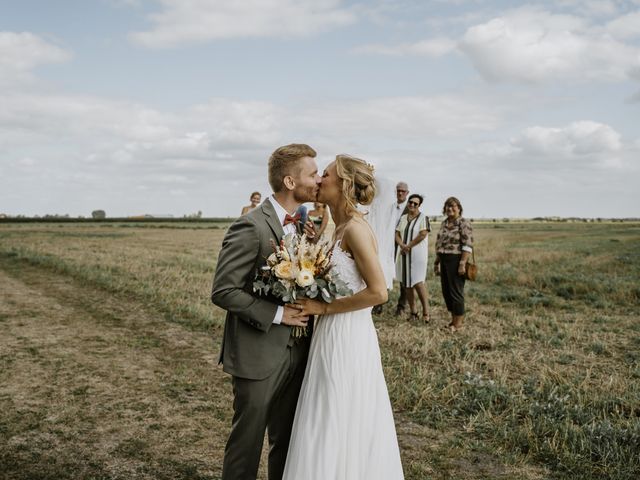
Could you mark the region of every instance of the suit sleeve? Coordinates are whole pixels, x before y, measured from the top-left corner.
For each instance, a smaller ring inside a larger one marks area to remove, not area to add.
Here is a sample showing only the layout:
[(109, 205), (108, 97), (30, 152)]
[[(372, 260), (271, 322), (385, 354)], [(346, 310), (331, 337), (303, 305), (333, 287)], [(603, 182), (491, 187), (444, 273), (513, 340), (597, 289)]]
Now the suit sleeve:
[(271, 326), (277, 310), (276, 304), (254, 295), (246, 290), (247, 278), (253, 278), (255, 265), (260, 249), (260, 240), (257, 228), (250, 218), (245, 216), (240, 218), (230, 226), (224, 238), (219, 255), (214, 278), (211, 299), (214, 304), (232, 313), (253, 327), (262, 331), (267, 332)]

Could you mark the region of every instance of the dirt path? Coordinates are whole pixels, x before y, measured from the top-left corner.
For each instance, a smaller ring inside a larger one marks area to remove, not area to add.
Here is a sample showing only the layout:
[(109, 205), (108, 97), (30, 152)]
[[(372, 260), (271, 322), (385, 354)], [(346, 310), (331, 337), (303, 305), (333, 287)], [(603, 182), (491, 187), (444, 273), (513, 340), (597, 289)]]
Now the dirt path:
[[(207, 335), (171, 324), (134, 301), (118, 298), (47, 271), (0, 259), (0, 479), (217, 479), (220, 475), (221, 458), (230, 422), (232, 400), (229, 379), (217, 365), (217, 347)], [(399, 418), (398, 431), (407, 478), (534, 478), (503, 467), (496, 457), (471, 452), (464, 453), (452, 463), (445, 451), (453, 433), (437, 432)], [(260, 478), (265, 478), (264, 457)]]
[(228, 428), (231, 399), (226, 377), (216, 365), (215, 348), (210, 338), (167, 323), (159, 316), (141, 309), (136, 303), (111, 298), (103, 292), (80, 286), (62, 277), (28, 267), (3, 264), (0, 273), (0, 364), (2, 368), (0, 380), (0, 475), (11, 479), (52, 478), (93, 478), (218, 478), (225, 433)]

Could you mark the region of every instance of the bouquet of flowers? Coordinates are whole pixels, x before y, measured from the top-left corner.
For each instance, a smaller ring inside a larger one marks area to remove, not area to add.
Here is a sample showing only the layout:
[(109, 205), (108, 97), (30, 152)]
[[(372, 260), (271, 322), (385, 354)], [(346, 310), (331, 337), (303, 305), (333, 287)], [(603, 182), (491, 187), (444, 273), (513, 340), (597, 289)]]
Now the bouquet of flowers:
[[(305, 235), (287, 234), (281, 241), (279, 245), (272, 241), (274, 251), (267, 259), (267, 264), (258, 271), (253, 286), (253, 291), (263, 295), (271, 294), (286, 303), (293, 303), (299, 298), (321, 299), (329, 304), (337, 297), (350, 295), (354, 293), (332, 268), (331, 259), (333, 248), (326, 240), (322, 240), (317, 243), (310, 242)], [(296, 338), (308, 335), (307, 327), (294, 327), (292, 334)]]

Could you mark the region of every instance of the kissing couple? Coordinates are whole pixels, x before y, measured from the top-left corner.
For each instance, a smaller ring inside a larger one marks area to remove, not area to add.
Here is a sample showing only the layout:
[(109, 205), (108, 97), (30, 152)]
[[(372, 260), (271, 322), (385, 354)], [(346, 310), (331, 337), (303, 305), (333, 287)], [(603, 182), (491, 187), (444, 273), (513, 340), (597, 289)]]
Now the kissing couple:
[[(377, 336), (370, 308), (387, 301), (387, 288), (377, 251), (376, 237), (357, 205), (371, 205), (376, 194), (373, 166), (355, 157), (338, 155), (319, 176), (315, 150), (304, 144), (290, 144), (276, 149), (268, 160), (268, 178), (273, 194), (258, 207), (235, 221), (225, 235), (218, 258), (211, 296), (213, 303), (227, 311), (220, 358), (224, 371), (232, 375), (234, 415), (230, 434), (225, 448), (222, 480), (256, 480), (265, 432), (269, 440), (268, 480), (402, 480), (403, 473), (390, 400), (383, 373)], [(332, 261), (333, 267), (355, 294), (326, 303), (310, 299), (298, 299), (295, 304), (282, 304), (277, 299), (258, 295), (252, 288), (255, 275), (273, 251), (272, 242), (278, 243), (285, 234), (303, 232), (305, 226), (296, 224), (294, 213), (302, 203), (315, 201), (328, 204), (335, 226)], [(292, 327), (309, 325), (312, 335), (300, 338), (292, 336)]]

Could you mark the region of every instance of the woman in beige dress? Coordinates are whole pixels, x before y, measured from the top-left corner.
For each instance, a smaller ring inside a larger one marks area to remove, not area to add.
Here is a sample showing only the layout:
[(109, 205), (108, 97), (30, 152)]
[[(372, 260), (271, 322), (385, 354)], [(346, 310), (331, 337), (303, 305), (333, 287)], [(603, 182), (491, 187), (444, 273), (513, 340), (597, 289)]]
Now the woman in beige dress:
[(244, 215), (249, 212), (255, 208), (260, 204), (261, 200), (261, 193), (256, 191), (251, 194), (250, 199), (250, 205), (243, 207), (242, 210), (241, 215)]

